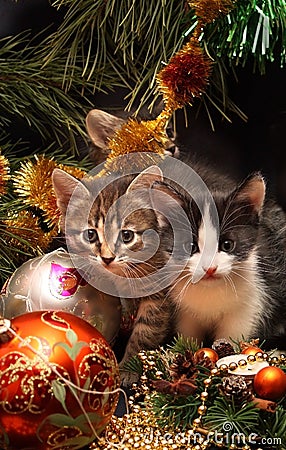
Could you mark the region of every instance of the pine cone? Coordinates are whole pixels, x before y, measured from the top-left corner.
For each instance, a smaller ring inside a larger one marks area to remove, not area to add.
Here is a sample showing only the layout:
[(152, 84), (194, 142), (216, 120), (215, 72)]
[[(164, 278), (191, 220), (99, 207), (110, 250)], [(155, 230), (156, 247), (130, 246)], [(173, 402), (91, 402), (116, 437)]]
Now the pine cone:
[(226, 339), (219, 339), (215, 340), (212, 346), (212, 349), (216, 351), (220, 359), (221, 358), (235, 354), (235, 351), (231, 343)]
[(215, 363), (207, 356), (203, 354), (196, 354), (194, 360), (195, 358), (195, 364), (199, 366), (204, 367), (210, 370), (214, 368), (215, 367)]
[(235, 404), (240, 407), (244, 403), (248, 402), (253, 398), (252, 386), (252, 380), (246, 380), (245, 377), (239, 376), (231, 375), (222, 379), (222, 383), (220, 387), (220, 391), (222, 395), (224, 395), (227, 399), (231, 400), (233, 399)]
[(197, 369), (195, 365), (194, 355), (193, 354), (190, 350), (186, 350), (185, 354), (177, 354), (174, 359), (171, 365), (170, 366), (170, 371), (172, 376), (175, 380), (179, 379), (184, 374), (186, 378), (190, 378), (194, 376), (193, 375), (197, 373)]

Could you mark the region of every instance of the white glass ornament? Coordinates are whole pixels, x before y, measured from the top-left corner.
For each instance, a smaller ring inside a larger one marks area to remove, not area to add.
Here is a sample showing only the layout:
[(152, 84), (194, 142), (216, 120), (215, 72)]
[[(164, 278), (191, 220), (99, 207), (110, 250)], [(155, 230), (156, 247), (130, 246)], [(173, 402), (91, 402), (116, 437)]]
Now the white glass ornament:
[(75, 264), (77, 260), (77, 255), (71, 255), (61, 248), (50, 253), (29, 260), (19, 267), (5, 284), (2, 289), (0, 307), (0, 312), (4, 317), (9, 319), (27, 312), (43, 310), (58, 310), (70, 312), (84, 319), (97, 328), (109, 343), (113, 343), (120, 328), (121, 312), (121, 303), (119, 298), (102, 293), (86, 282), (75, 268)]

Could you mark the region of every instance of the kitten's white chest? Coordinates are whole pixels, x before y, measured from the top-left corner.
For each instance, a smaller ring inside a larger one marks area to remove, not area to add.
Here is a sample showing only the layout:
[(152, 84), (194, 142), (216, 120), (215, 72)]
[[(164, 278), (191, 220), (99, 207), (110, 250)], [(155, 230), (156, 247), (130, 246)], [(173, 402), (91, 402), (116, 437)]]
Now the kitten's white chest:
[(187, 283), (184, 277), (177, 284), (173, 291), (173, 297), (177, 305), (178, 310), (177, 323), (177, 330), (179, 334), (203, 340), (206, 335), (212, 335), (214, 339), (221, 338), (231, 338), (235, 340), (248, 337), (254, 328), (261, 313), (266, 295), (264, 286), (255, 269), (255, 255), (251, 255), (244, 269), (231, 273), (227, 276), (216, 279), (202, 279), (195, 284)]

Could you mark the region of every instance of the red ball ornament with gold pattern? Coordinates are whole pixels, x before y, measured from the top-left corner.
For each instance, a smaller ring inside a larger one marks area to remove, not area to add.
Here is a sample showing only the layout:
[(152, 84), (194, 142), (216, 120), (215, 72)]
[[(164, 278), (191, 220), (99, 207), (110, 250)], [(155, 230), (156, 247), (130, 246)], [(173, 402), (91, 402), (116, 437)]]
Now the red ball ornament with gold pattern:
[(0, 334), (0, 448), (4, 450), (29, 449), (43, 450), (80, 448), (91, 443), (102, 431), (109, 422), (118, 402), (119, 372), (117, 361), (108, 343), (98, 330), (87, 322), (71, 313), (55, 311), (40, 311), (21, 315), (10, 321), (1, 319)]

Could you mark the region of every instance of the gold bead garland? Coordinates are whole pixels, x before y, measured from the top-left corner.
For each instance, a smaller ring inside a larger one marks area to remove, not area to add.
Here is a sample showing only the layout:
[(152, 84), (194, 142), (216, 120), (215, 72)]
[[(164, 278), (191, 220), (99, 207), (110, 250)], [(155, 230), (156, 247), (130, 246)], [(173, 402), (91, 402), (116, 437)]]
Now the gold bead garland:
[[(105, 437), (102, 441), (91, 445), (89, 449), (98, 450), (112, 450), (116, 448), (123, 450), (143, 449), (148, 450), (207, 450), (212, 444), (219, 448), (224, 448), (226, 443), (218, 443), (214, 441), (215, 433), (203, 427), (203, 419), (207, 412), (207, 407), (206, 403), (209, 397), (209, 391), (215, 377), (223, 377), (229, 370), (233, 371), (238, 367), (242, 368), (257, 361), (267, 361), (270, 365), (277, 366), (286, 364), (286, 354), (281, 354), (278, 356), (271, 356), (266, 353), (259, 352), (255, 355), (248, 355), (246, 359), (239, 360), (238, 364), (233, 362), (228, 364), (225, 364), (211, 370), (208, 377), (203, 381), (204, 385), (204, 389), (200, 394), (200, 399), (201, 403), (197, 409), (198, 416), (194, 419), (191, 428), (185, 430), (175, 429), (169, 426), (160, 427), (157, 422), (154, 412), (148, 403), (151, 394), (148, 374), (152, 373), (157, 380), (162, 379), (163, 375), (162, 371), (156, 366), (156, 351), (140, 351), (138, 356), (142, 364), (142, 373), (139, 384), (133, 384), (135, 394), (129, 398), (129, 403), (130, 413), (122, 417), (113, 417), (106, 430)], [(232, 443), (229, 448), (233, 450), (251, 450), (251, 446), (247, 444), (240, 446)], [(144, 407), (136, 403), (136, 399), (144, 396)], [(260, 447), (256, 450), (262, 450)]]
[(248, 355), (246, 359), (240, 359), (237, 363), (235, 362), (230, 362), (229, 365), (223, 364), (220, 366), (220, 370), (227, 371), (229, 370), (233, 372), (234, 371), (239, 368), (242, 369), (246, 368), (248, 363), (249, 364), (254, 364), (257, 362), (264, 362), (262, 361), (268, 362), (270, 366), (278, 366), (286, 363), (286, 356), (285, 354), (281, 354), (278, 356), (271, 356), (266, 353), (258, 352), (254, 355)]

